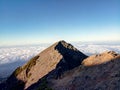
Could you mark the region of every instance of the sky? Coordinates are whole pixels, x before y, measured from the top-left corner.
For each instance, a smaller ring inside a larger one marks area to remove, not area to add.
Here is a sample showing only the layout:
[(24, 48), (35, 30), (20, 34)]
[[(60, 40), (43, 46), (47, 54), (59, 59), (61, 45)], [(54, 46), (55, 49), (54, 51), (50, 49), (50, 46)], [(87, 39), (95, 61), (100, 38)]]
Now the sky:
[(55, 42), (60, 40), (73, 41), (120, 41), (120, 0), (0, 0), (0, 46), (13, 45), (35, 44), (42, 43)]

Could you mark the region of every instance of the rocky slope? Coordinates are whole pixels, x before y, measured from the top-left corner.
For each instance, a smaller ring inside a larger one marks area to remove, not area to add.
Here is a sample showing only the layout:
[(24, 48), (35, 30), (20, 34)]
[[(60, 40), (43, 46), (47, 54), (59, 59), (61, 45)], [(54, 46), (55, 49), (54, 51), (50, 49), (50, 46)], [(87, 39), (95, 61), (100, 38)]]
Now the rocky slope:
[(118, 54), (112, 51), (108, 51), (110, 52), (105, 52), (101, 54), (97, 55), (94, 55), (89, 57), (82, 62), (82, 65), (81, 65), (70, 71), (64, 73), (62, 79), (58, 80), (53, 80), (51, 81), (53, 90), (120, 90), (120, 59), (120, 54)]
[[(29, 62), (22, 66), (17, 68), (10, 77), (9, 77), (4, 86), (4, 87), (6, 87), (1, 89), (10, 90), (17, 90), (28, 89), (37, 88), (38, 85), (39, 87), (39, 83), (42, 82), (48, 79), (56, 79), (61, 78), (62, 74), (66, 71), (70, 70), (80, 65), (83, 60), (84, 59), (88, 57), (85, 55), (70, 44), (69, 44), (64, 41), (59, 41), (43, 51), (31, 59)], [(36, 85), (32, 85), (36, 83), (38, 84)], [(44, 86), (43, 89), (47, 87), (45, 86)], [(42, 81), (41, 80), (42, 78)]]
[(29, 62), (22, 66), (16, 69), (13, 73), (7, 80), (6, 82), (0, 85), (0, 90), (120, 90), (120, 69), (119, 71), (120, 65), (120, 54), (117, 53), (113, 51), (104, 52), (100, 54), (94, 55), (88, 57), (81, 52), (79, 51), (70, 44), (69, 44), (64, 41), (59, 41), (48, 48), (31, 59)]

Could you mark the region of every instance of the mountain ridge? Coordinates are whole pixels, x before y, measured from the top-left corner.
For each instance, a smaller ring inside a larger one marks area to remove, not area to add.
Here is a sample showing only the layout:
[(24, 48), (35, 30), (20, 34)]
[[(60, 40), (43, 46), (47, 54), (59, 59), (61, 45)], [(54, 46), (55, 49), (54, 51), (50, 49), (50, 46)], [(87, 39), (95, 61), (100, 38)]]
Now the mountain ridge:
[[(83, 89), (88, 90), (119, 90), (120, 88), (120, 69), (119, 71), (120, 65), (120, 54), (114, 52), (114, 54), (112, 54), (110, 53), (114, 51), (107, 51), (109, 52), (104, 52), (100, 54), (97, 54), (97, 57), (95, 57), (96, 55), (91, 56), (85, 59), (85, 62), (84, 59), (82, 65), (79, 65), (81, 66), (75, 68), (72, 70), (65, 73), (62, 79), (58, 80), (54, 80), (49, 83), (52, 83), (52, 86), (50, 86), (54, 89), (52, 90), (85, 90)], [(104, 55), (106, 56), (111, 55), (113, 56), (108, 60), (106, 57), (104, 60), (106, 61), (104, 62), (103, 63), (102, 58), (100, 59), (99, 58), (102, 57), (104, 58)], [(96, 59), (100, 60), (101, 60), (102, 63), (96, 64)], [(88, 61), (90, 61), (93, 60), (91, 64), (93, 65), (90, 65)], [(92, 56), (92, 60), (91, 58)], [(117, 55), (114, 55), (115, 54)]]
[[(43, 77), (49, 73), (52, 73), (49, 76), (49, 78), (60, 78), (62, 74), (63, 73), (68, 70), (70, 70), (80, 65), (83, 59), (87, 58), (87, 56), (85, 55), (70, 44), (69, 44), (62, 40), (62, 41), (57, 42), (46, 49), (34, 57), (24, 65), (16, 69), (13, 73), (8, 79), (7, 81), (8, 83), (7, 88), (17, 88), (15, 87), (10, 83), (18, 84), (19, 81), (20, 83), (21, 81), (22, 85), (24, 84), (24, 86), (21, 86), (22, 88), (26, 89), (31, 85), (38, 81), (39, 79)], [(17, 84), (16, 86), (18, 86)]]
[[(117, 84), (120, 83), (116, 81), (116, 77), (118, 81), (120, 78), (120, 74), (118, 69), (120, 68), (120, 54), (116, 53), (117, 52), (111, 51), (103, 52), (103, 53), (90, 56), (89, 57), (84, 54), (81, 52), (76, 48), (63, 40), (58, 42), (57, 42), (41, 52), (34, 57), (30, 59), (27, 63), (20, 67), (18, 67), (6, 81), (5, 83), (0, 85), (0, 88), (3, 90), (84, 90), (82, 89), (91, 90), (98, 90), (102, 88), (102, 90), (110, 90), (110, 88), (115, 89), (116, 85), (113, 85), (113, 83), (110, 83), (110, 80), (114, 80), (112, 81)], [(107, 85), (111, 85), (110, 87), (104, 86), (104, 84)], [(117, 87), (119, 88), (119, 84)], [(117, 74), (117, 78), (116, 76)]]

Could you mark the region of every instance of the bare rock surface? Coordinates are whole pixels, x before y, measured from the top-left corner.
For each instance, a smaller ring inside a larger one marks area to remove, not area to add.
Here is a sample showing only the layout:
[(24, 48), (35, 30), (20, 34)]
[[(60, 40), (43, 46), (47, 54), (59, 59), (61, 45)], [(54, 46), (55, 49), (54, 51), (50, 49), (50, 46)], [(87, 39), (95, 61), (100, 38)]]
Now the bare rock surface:
[(66, 41), (61, 41), (57, 42), (34, 57), (29, 60), (26, 64), (22, 66), (17, 68), (9, 78), (4, 83), (0, 84), (0, 90), (120, 90), (120, 54), (117, 53), (113, 51), (110, 51), (104, 52), (100, 54), (89, 56), (89, 57), (85, 55), (70, 44), (65, 42)]
[[(39, 80), (47, 75), (47, 78), (56, 78), (54, 79), (60, 78), (62, 74), (66, 71), (70, 70), (80, 65), (83, 60), (84, 59), (88, 57), (85, 55), (70, 44), (69, 44), (64, 41), (60, 41), (58, 42), (57, 42), (51, 46), (40, 53), (34, 57), (24, 65), (20, 67), (18, 67), (8, 79), (6, 82), (6, 89), (8, 89), (12, 90), (17, 88), (17, 90), (19, 89), (20, 90), (29, 88), (32, 85), (38, 82), (39, 82)], [(19, 87), (19, 88), (16, 87), (20, 86)]]
[(84, 60), (80, 66), (70, 71), (66, 72), (65, 73), (62, 79), (58, 80), (55, 80), (51, 81), (53, 90), (120, 90), (120, 59), (120, 54), (118, 54), (112, 51), (108, 51), (110, 52), (105, 52), (101, 54), (91, 56)]

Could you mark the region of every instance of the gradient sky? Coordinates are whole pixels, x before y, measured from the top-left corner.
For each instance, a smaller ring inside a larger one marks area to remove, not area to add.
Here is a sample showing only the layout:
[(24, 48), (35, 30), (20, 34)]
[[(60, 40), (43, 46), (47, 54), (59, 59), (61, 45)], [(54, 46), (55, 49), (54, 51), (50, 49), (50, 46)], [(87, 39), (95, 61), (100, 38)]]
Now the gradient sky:
[(46, 42), (52, 42), (63, 39), (67, 41), (116, 41), (120, 41), (120, 0), (0, 0), (0, 45), (13, 45), (30, 44), (34, 44)]

